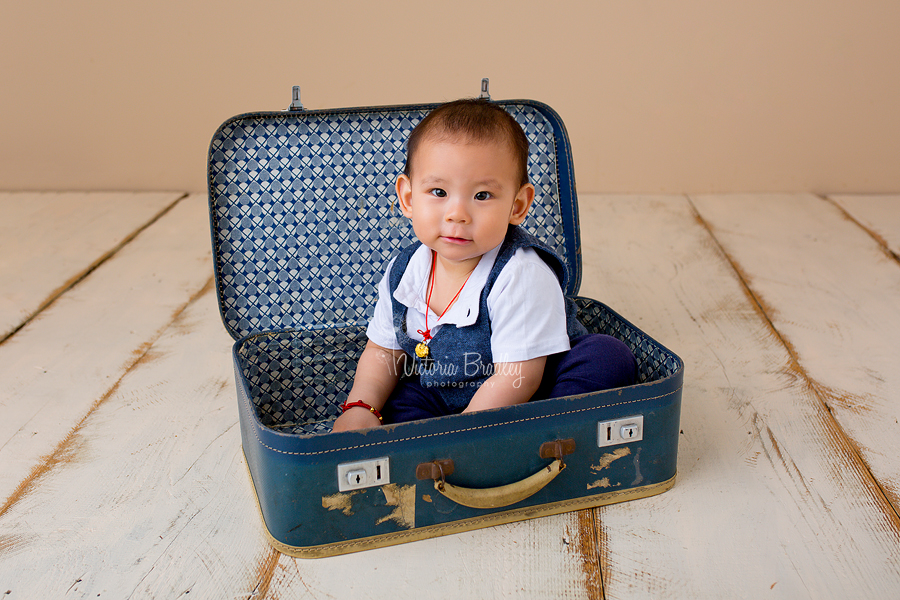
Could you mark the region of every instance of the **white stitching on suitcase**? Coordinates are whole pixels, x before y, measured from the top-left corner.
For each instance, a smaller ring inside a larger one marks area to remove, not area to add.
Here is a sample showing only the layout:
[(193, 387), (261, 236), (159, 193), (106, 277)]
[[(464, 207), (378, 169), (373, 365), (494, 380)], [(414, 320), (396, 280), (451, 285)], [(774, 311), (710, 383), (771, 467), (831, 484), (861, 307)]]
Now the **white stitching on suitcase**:
[(451, 433), (460, 433), (501, 426), (543, 419), (589, 411), (604, 408), (654, 400), (666, 397), (681, 391), (683, 385), (675, 390), (663, 395), (607, 405), (600, 407), (593, 407), (553, 414), (507, 422), (439, 433), (411, 437), (395, 440), (389, 440), (360, 445), (313, 452), (290, 452), (277, 449), (263, 443), (259, 437), (254, 426), (253, 433), (260, 445), (274, 452), (286, 455), (301, 456), (312, 456), (348, 450), (352, 450), (376, 446), (445, 435)]

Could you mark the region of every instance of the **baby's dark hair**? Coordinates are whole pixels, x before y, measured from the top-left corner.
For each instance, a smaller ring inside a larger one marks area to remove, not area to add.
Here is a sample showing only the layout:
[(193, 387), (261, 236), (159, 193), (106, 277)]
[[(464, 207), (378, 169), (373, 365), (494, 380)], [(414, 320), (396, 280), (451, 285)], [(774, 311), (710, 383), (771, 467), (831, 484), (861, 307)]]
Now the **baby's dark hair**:
[(427, 138), (446, 139), (460, 137), (472, 142), (505, 141), (513, 152), (520, 173), (520, 186), (528, 183), (527, 163), (528, 159), (529, 143), (523, 130), (511, 115), (499, 105), (485, 99), (473, 98), (453, 101), (439, 106), (429, 113), (413, 130), (407, 142), (407, 157), (404, 173), (407, 177), (411, 177), (412, 163), (417, 149), (422, 140)]

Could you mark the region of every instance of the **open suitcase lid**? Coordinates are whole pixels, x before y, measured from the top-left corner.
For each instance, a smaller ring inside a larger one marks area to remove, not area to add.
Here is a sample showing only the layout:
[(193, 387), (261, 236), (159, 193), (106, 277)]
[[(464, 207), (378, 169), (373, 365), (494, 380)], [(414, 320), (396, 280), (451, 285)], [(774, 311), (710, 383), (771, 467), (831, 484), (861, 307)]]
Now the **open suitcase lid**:
[[(235, 340), (257, 332), (287, 329), (315, 329), (366, 324), (374, 310), (378, 283), (388, 263), (398, 250), (415, 240), (411, 225), (395, 205), (395, 180), (405, 167), (405, 143), (412, 129), (436, 104), (322, 110), (295, 110), (241, 114), (221, 124), (211, 141), (208, 162), (208, 183), (212, 241), (219, 308), (227, 331)], [(523, 227), (557, 251), (567, 265), (568, 275), (567, 295), (576, 295), (580, 284), (581, 263), (578, 216), (571, 151), (564, 124), (557, 113), (542, 103), (525, 100), (496, 102), (514, 116), (530, 140), (529, 179), (536, 189), (536, 198)]]

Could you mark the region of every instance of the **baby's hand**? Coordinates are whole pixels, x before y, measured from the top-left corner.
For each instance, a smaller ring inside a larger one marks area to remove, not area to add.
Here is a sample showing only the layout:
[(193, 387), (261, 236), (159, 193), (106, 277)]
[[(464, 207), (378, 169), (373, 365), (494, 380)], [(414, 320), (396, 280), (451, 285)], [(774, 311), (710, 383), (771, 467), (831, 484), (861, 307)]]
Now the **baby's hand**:
[(334, 423), (332, 431), (335, 432), (354, 430), (381, 426), (381, 421), (372, 412), (365, 408), (360, 406), (354, 406), (346, 410)]

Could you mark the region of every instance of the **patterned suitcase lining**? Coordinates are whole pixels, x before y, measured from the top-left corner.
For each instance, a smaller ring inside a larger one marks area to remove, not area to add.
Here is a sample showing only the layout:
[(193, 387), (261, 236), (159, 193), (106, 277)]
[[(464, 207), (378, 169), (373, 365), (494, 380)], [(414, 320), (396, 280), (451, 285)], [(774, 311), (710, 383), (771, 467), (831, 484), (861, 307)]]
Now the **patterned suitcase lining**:
[[(391, 257), (414, 238), (410, 224), (394, 206), (394, 184), (405, 163), (405, 142), (411, 130), (426, 114), (426, 110), (319, 113), (309, 120), (287, 115), (249, 115), (226, 122), (211, 142), (209, 164), (211, 208), (222, 314), (227, 328), (238, 339), (253, 332), (361, 324), (369, 321), (377, 294), (377, 282)], [(530, 140), (529, 177), (536, 189), (536, 199), (523, 226), (566, 258), (553, 127), (538, 110), (526, 105), (507, 105), (507, 109), (522, 126)]]
[[(341, 413), (339, 407), (345, 400), (351, 385), (357, 359), (366, 343), (365, 326), (356, 326), (336, 329), (269, 332), (250, 337), (239, 346), (238, 353), (241, 370), (249, 388), (250, 396), (263, 425), (289, 434), (304, 435), (330, 432), (332, 421)], [(638, 360), (640, 383), (656, 381), (674, 375), (679, 369), (678, 359), (647, 336), (606, 309), (602, 304), (587, 298), (577, 298), (579, 317), (591, 332), (613, 335), (628, 344)]]

